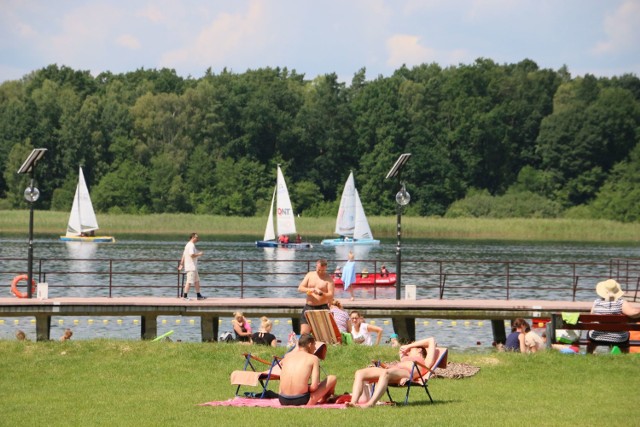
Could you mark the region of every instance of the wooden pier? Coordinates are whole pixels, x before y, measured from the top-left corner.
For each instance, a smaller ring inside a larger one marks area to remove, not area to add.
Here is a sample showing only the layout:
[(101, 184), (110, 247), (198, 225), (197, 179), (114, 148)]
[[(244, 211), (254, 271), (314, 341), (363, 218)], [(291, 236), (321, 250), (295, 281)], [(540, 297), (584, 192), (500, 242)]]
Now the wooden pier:
[[(50, 340), (51, 316), (141, 316), (141, 339), (154, 339), (157, 335), (157, 316), (171, 316), (200, 317), (202, 341), (215, 341), (218, 336), (219, 317), (231, 317), (234, 311), (242, 311), (248, 316), (291, 317), (294, 330), (299, 331), (299, 316), (304, 303), (304, 298), (212, 298), (200, 301), (195, 300), (185, 301), (179, 298), (163, 297), (119, 297), (115, 298), (101, 297), (88, 298), (70, 297), (41, 300), (20, 298), (0, 298), (0, 317), (35, 317), (37, 340)], [(358, 309), (365, 313), (367, 318), (392, 318), (394, 331), (402, 338), (410, 340), (415, 339), (415, 318), (468, 319), (491, 320), (494, 338), (498, 342), (505, 338), (504, 320), (517, 318), (550, 317), (552, 313), (565, 312), (590, 312), (592, 301), (586, 302), (534, 300), (434, 299), (402, 300), (388, 299), (343, 301), (346, 310)]]

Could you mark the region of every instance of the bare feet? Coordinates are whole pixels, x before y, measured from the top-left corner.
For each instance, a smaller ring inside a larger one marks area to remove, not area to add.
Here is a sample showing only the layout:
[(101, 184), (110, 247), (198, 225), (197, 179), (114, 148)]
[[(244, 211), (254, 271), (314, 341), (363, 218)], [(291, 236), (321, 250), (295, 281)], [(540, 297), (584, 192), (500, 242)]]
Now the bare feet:
[(358, 405), (352, 402), (346, 402), (345, 405), (347, 408), (354, 408), (358, 406)]

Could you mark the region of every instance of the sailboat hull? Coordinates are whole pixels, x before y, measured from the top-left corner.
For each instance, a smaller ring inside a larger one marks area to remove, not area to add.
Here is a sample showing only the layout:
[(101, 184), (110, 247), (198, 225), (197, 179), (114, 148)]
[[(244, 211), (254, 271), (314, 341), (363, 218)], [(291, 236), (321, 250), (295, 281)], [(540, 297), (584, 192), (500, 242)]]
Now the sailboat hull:
[(69, 242), (79, 242), (100, 243), (115, 243), (115, 238), (111, 236), (60, 236), (60, 241)]
[[(372, 274), (368, 274), (364, 275), (360, 273), (357, 273), (355, 283), (352, 283), (352, 286), (390, 286), (395, 285), (396, 281), (396, 273), (391, 273), (384, 275), (378, 273)], [(334, 281), (336, 287), (344, 287), (344, 283), (340, 277), (336, 277), (333, 273), (332, 277)]]
[(275, 241), (256, 241), (256, 246), (266, 248), (280, 248), (303, 249), (309, 249), (313, 246), (309, 243), (288, 243), (282, 244)]
[(381, 240), (371, 239), (362, 239), (340, 238), (335, 239), (325, 239), (321, 241), (321, 245), (326, 246), (343, 246), (364, 245), (379, 245)]

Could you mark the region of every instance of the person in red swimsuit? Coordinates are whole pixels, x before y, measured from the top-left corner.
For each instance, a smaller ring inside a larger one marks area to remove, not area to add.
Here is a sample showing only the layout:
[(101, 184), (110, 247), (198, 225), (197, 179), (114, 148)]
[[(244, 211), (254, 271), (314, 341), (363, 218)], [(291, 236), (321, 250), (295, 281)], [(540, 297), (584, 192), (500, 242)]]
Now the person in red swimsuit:
[[(411, 372), (414, 360), (430, 368), (435, 363), (436, 357), (436, 342), (434, 337), (425, 339), (401, 346), (399, 352), (400, 362), (386, 368), (380, 367), (368, 367), (356, 371), (351, 397), (351, 401), (346, 404), (349, 407), (359, 406), (363, 408), (369, 408), (374, 406), (386, 391), (389, 383), (396, 384), (410, 379)], [(358, 403), (363, 393), (368, 396), (366, 385), (373, 381), (378, 381), (373, 394), (366, 403), (360, 404)], [(420, 372), (424, 375), (427, 372)]]

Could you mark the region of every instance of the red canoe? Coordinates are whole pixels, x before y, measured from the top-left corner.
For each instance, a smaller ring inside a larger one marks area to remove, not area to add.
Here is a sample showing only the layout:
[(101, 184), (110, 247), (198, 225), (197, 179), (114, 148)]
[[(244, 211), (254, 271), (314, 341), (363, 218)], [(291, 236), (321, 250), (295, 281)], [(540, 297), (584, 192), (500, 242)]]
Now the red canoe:
[[(383, 276), (379, 273), (373, 274), (369, 273), (364, 275), (365, 277), (360, 273), (357, 272), (355, 286), (388, 286), (395, 285), (396, 281), (396, 273), (390, 273)], [(332, 274), (336, 287), (343, 287), (344, 285), (342, 279)]]

